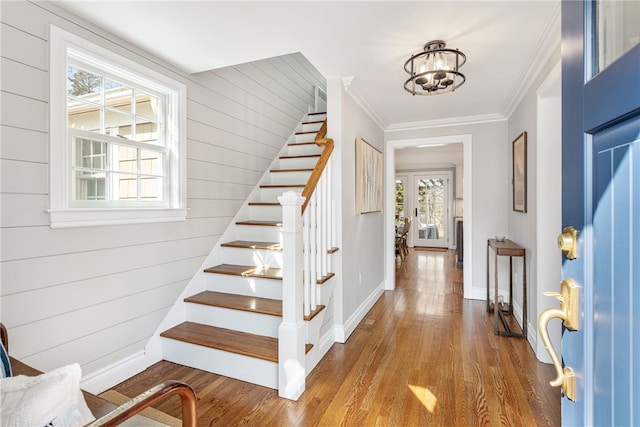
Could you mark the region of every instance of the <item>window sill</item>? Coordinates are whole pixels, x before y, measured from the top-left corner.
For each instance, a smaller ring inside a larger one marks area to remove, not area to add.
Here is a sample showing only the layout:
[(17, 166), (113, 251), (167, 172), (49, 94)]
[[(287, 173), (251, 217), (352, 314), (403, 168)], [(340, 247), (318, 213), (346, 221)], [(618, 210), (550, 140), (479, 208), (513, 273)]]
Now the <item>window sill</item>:
[(72, 208), (70, 209), (51, 209), (47, 211), (50, 215), (50, 228), (57, 228), (93, 227), (98, 226), (132, 224), (170, 222), (182, 221), (186, 220), (188, 208), (88, 208), (76, 209)]

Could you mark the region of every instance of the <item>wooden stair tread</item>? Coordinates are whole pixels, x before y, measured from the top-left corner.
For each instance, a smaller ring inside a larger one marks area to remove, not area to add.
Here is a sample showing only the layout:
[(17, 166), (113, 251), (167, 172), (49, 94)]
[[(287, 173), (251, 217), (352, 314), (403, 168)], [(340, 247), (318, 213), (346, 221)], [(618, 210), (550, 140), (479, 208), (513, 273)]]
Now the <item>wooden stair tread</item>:
[(249, 202), (248, 205), (251, 206), (280, 206), (282, 205), (278, 202)]
[(237, 240), (235, 241), (227, 242), (220, 245), (223, 247), (244, 248), (247, 249), (254, 249), (269, 250), (282, 251), (281, 243), (277, 242), (271, 242), (251, 241)]
[(298, 146), (313, 145), (317, 145), (315, 141), (307, 141), (305, 142), (300, 142), (288, 143), (287, 146), (292, 147)]
[(329, 280), (335, 276), (335, 273), (328, 273), (328, 274), (315, 282), (320, 285), (321, 285), (325, 283)]
[(210, 273), (231, 275), (238, 276), (264, 278), (282, 280), (282, 270), (275, 268), (268, 268), (252, 266), (225, 264), (215, 266), (205, 269), (204, 272)]
[(239, 225), (261, 226), (268, 226), (279, 227), (283, 226), (281, 221), (275, 221), (253, 220), (246, 220), (244, 221), (239, 221), (235, 223)]
[(208, 291), (205, 291), (187, 298), (184, 300), (185, 302), (238, 310), (275, 316), (282, 316), (282, 301), (278, 300), (224, 293)]
[(317, 129), (316, 131), (300, 131), (295, 133), (295, 135), (302, 135), (318, 133)]
[(264, 185), (260, 185), (260, 188), (266, 188), (264, 189), (273, 188), (303, 188), (307, 185), (305, 184), (268, 184)]
[(306, 125), (322, 123), (325, 121), (323, 120), (314, 120), (310, 121), (302, 122), (302, 125)]
[(278, 173), (297, 172), (313, 172), (314, 169), (312, 168), (301, 168), (299, 169), (273, 169), (269, 171), (272, 173)]
[(303, 317), (305, 321), (309, 321), (311, 320), (318, 314), (327, 307), (323, 306), (325, 305), (318, 305), (316, 309), (312, 311), (309, 315)]
[(307, 154), (309, 155), (304, 155), (286, 156), (281, 156), (280, 159), (288, 159), (307, 158), (320, 158), (320, 154)]
[(184, 322), (160, 334), (160, 336), (193, 344), (230, 352), (273, 362), (278, 363), (278, 340), (275, 338), (252, 334), (190, 322)]

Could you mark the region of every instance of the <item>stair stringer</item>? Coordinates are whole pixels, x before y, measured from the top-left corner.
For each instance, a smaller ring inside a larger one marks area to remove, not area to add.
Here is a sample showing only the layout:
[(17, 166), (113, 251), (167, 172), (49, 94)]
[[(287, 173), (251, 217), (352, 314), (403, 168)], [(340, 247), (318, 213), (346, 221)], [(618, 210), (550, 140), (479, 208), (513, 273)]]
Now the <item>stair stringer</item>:
[(322, 336), (320, 336), (326, 315), (329, 311), (330, 301), (333, 296), (335, 288), (336, 276), (321, 285), (321, 300), (320, 304), (326, 306), (323, 310), (310, 320), (305, 322), (307, 342), (313, 344), (313, 348), (306, 354), (305, 367), (307, 377), (319, 362), (326, 354), (335, 342), (333, 330), (332, 328)]

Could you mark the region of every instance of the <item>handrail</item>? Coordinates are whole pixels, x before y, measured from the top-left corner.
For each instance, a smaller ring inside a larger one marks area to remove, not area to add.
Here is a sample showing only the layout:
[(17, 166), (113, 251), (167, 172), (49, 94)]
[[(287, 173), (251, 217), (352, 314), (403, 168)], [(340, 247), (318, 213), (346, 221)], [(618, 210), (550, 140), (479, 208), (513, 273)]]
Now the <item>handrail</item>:
[(309, 202), (311, 194), (314, 192), (322, 174), (329, 160), (334, 147), (334, 141), (330, 138), (325, 138), (327, 131), (327, 120), (325, 120), (317, 134), (314, 141), (318, 146), (324, 146), (323, 151), (301, 195), (306, 198), (302, 206), (302, 213), (304, 213)]
[(87, 425), (86, 427), (105, 427), (116, 426), (157, 402), (175, 393), (179, 394), (182, 402), (182, 425), (185, 427), (197, 427), (197, 397), (195, 391), (187, 384), (181, 381), (169, 380), (155, 386), (132, 399), (100, 418)]

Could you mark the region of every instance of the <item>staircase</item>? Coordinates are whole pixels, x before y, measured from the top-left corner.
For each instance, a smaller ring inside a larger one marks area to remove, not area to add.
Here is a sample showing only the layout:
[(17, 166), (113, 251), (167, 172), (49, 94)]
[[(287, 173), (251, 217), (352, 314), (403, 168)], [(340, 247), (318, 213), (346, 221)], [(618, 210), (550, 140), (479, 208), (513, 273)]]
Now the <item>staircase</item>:
[[(163, 359), (279, 390), (282, 396), (284, 367), (278, 365), (282, 354), (296, 354), (296, 349), (282, 347), (283, 305), (283, 279), (287, 263), (283, 258), (283, 208), (277, 198), (288, 192), (302, 193), (311, 191), (312, 183), (317, 180), (327, 154), (320, 158), (324, 149), (315, 142), (319, 131), (326, 134), (325, 113), (310, 113), (300, 123), (294, 133), (239, 214), (247, 217), (233, 223), (223, 236), (233, 236), (213, 250), (218, 252), (213, 258), (222, 261), (204, 270), (205, 290), (183, 299), (187, 320), (161, 333)], [(294, 302), (304, 300), (304, 317), (295, 322), (304, 322), (304, 357), (302, 370), (306, 376), (324, 354), (319, 354), (320, 332), (325, 309), (333, 288), (333, 273), (323, 274), (311, 265), (315, 278), (313, 287), (321, 285), (326, 289), (316, 289), (310, 302), (306, 297), (293, 298)], [(330, 257), (338, 249), (321, 245), (318, 240), (312, 250), (308, 247), (289, 248), (288, 257), (302, 260), (305, 253), (318, 253), (319, 248), (324, 248), (324, 257)], [(308, 285), (302, 285), (305, 275), (290, 271), (288, 277), (292, 277), (300, 293), (310, 294)], [(307, 229), (320, 229), (320, 226), (304, 223)], [(309, 261), (305, 260), (303, 269), (309, 269)], [(301, 205), (294, 210), (300, 217)], [(332, 264), (324, 258), (318, 257), (325, 264)], [(303, 313), (303, 307), (296, 307), (298, 313)]]

